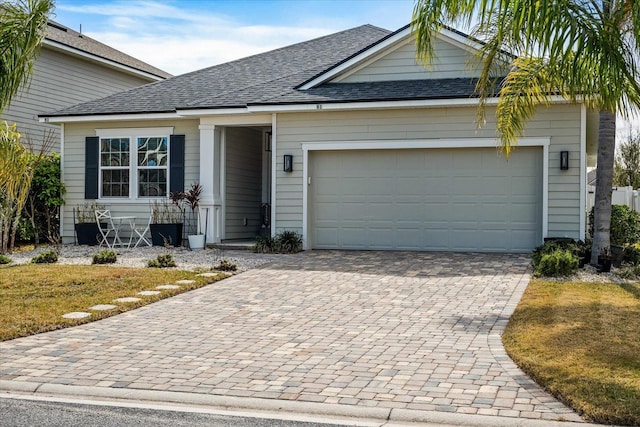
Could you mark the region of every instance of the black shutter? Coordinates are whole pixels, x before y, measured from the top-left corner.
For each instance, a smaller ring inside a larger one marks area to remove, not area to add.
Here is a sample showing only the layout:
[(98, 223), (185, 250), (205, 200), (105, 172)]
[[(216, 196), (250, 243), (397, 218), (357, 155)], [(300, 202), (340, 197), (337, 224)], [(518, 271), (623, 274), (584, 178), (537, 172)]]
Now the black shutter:
[(96, 137), (85, 137), (85, 199), (98, 199), (99, 195), (98, 188), (99, 158), (99, 137), (95, 136)]
[(169, 154), (170, 181), (169, 186), (169, 192), (182, 192), (185, 188), (184, 184), (185, 142), (185, 135), (171, 135), (170, 139)]

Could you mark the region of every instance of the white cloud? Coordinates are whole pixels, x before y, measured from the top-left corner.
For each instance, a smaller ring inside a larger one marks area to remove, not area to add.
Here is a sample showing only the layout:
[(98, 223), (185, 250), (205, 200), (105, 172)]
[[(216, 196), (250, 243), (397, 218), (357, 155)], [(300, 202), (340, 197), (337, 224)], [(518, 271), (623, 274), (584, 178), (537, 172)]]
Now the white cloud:
[(233, 18), (200, 10), (193, 12), (155, 1), (133, 1), (124, 3), (118, 1), (84, 6), (59, 4), (58, 11), (103, 16), (89, 25), (83, 25), (84, 31), (88, 36), (175, 75), (188, 72), (328, 34), (340, 29), (329, 26), (243, 25)]
[(207, 23), (216, 24), (219, 19), (225, 21), (229, 18), (221, 17), (207, 13), (194, 13), (188, 12), (186, 8), (172, 6), (168, 3), (160, 1), (145, 1), (141, 0), (121, 1), (115, 1), (98, 4), (77, 6), (73, 4), (60, 3), (56, 6), (56, 10), (92, 15), (99, 15), (112, 17), (115, 16), (150, 19), (159, 18), (185, 21), (194, 23), (209, 24)]
[(293, 43), (306, 40), (330, 33), (333, 30), (317, 29), (296, 29), (292, 31), (285, 28), (268, 28), (263, 31), (256, 27), (241, 27), (215, 34), (200, 32), (196, 34), (172, 34), (168, 33), (154, 34), (138, 34), (130, 32), (85, 32), (88, 36), (175, 75), (196, 70), (284, 46)]

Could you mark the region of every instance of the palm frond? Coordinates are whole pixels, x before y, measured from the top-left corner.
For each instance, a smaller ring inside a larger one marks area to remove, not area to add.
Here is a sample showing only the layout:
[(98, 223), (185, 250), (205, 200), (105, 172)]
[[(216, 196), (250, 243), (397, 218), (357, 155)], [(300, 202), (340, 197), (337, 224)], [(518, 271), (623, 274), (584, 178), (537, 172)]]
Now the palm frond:
[(500, 148), (504, 151), (505, 157), (509, 158), (510, 154), (517, 142), (518, 138), (522, 136), (526, 123), (534, 116), (539, 105), (549, 105), (553, 96), (559, 94), (565, 96), (562, 80), (556, 78), (554, 73), (549, 70), (548, 65), (542, 58), (530, 57), (520, 57), (514, 61), (513, 68), (504, 80), (496, 109), (496, 120), (497, 130), (500, 141)]

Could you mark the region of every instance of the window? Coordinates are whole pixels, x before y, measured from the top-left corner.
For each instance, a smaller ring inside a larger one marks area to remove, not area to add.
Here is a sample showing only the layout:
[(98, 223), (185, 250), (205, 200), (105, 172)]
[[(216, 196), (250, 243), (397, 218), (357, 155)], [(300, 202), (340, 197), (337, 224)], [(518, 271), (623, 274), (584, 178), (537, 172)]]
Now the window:
[[(172, 128), (156, 128), (152, 129), (100, 129), (96, 131), (98, 143), (98, 180), (99, 198), (126, 198), (131, 199), (153, 197), (166, 197), (170, 191), (170, 169), (180, 171), (183, 156), (177, 156), (170, 145), (177, 144), (175, 148), (184, 149), (184, 136), (171, 135)], [(176, 165), (170, 165), (170, 155), (176, 157), (173, 161)], [(175, 182), (180, 182), (182, 178), (174, 177)], [(174, 137), (180, 137), (176, 142)]]
[(102, 138), (100, 141), (100, 158), (102, 189), (102, 197), (129, 197), (130, 177), (130, 140), (127, 138)]
[(167, 187), (168, 143), (167, 137), (143, 137), (137, 139), (138, 175), (138, 197), (144, 197), (167, 196)]

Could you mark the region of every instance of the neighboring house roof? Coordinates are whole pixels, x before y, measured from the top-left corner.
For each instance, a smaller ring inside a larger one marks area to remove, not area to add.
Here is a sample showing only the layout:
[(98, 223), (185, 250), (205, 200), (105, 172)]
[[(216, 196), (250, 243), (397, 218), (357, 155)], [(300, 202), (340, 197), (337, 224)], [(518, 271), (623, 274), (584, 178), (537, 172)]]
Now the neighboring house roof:
[(111, 63), (119, 68), (129, 69), (133, 73), (153, 76), (157, 80), (162, 80), (173, 76), (166, 72), (135, 58), (69, 28), (54, 21), (49, 21), (47, 27), (44, 45), (56, 49), (62, 50), (105, 63), (103, 62)]
[(51, 117), (174, 112), (178, 110), (201, 109), (242, 108), (252, 105), (265, 105), (343, 102), (467, 98), (474, 95), (476, 80), (468, 78), (458, 78), (357, 83), (323, 83), (305, 90), (299, 88), (304, 84), (395, 36), (408, 31), (406, 26), (395, 32), (368, 25), (352, 29), (208, 68), (129, 90), (108, 97), (67, 108), (41, 117)]

